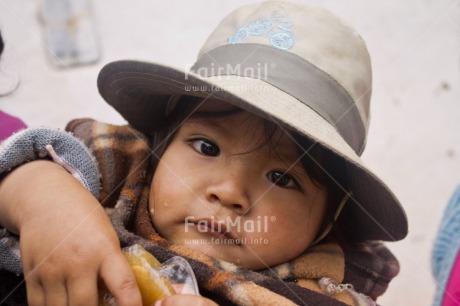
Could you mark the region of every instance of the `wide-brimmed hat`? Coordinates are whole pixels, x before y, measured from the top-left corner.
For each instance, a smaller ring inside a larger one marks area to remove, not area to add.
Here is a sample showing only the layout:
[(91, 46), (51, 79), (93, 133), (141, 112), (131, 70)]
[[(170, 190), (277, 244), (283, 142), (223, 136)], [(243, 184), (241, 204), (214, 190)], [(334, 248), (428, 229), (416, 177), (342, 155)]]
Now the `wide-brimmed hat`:
[(249, 111), (272, 119), (320, 144), (345, 160), (347, 167), (347, 182), (351, 197), (341, 213), (349, 219), (347, 232), (351, 232), (355, 240), (380, 240), (393, 241), (403, 239), (407, 233), (407, 219), (403, 209), (396, 198), (384, 183), (365, 167), (359, 157), (364, 149), (369, 120), (369, 108), (372, 84), (370, 57), (364, 42), (356, 32), (331, 13), (323, 9), (290, 2), (273, 1), (242, 7), (229, 14), (210, 35), (190, 70), (184, 70), (156, 63), (132, 60), (112, 62), (105, 66), (99, 74), (98, 85), (102, 97), (122, 115), (131, 126), (147, 134), (163, 123), (169, 104), (178, 102), (177, 97), (186, 95), (223, 100)]

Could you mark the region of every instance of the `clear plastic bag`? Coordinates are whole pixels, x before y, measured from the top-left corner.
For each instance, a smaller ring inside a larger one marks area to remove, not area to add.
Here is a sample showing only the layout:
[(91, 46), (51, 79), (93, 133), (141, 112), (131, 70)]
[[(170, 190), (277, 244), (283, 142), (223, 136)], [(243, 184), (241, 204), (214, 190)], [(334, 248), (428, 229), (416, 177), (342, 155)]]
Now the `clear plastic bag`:
[[(161, 264), (155, 257), (144, 249), (139, 245), (134, 245), (122, 250), (135, 275), (137, 283), (140, 289), (144, 306), (149, 306), (157, 301), (174, 294), (194, 294), (199, 295), (198, 287), (195, 276), (191, 267), (187, 261), (183, 257), (176, 256)], [(113, 296), (105, 288), (100, 291), (100, 306), (115, 306), (117, 305)]]

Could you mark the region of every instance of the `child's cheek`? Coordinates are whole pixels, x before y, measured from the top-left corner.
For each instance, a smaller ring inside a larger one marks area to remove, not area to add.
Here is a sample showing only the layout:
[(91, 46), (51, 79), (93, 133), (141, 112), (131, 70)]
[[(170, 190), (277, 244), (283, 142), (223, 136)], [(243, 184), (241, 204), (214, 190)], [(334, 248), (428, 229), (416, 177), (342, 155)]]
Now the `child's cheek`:
[(154, 178), (151, 185), (149, 197), (149, 211), (155, 228), (163, 237), (167, 234), (166, 232), (169, 224), (175, 221), (174, 220), (175, 215), (173, 211), (174, 198), (174, 190), (171, 189), (171, 184), (167, 181), (161, 180), (157, 180)]

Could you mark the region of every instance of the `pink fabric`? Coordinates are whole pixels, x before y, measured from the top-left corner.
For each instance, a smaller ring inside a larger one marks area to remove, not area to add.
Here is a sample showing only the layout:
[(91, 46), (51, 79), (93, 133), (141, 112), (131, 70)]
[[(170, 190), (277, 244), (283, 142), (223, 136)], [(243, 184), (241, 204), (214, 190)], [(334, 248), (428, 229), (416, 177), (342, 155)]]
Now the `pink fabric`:
[(460, 251), (457, 255), (456, 260), (452, 269), (450, 277), (447, 284), (443, 299), (442, 306), (460, 306)]
[(19, 130), (27, 127), (27, 126), (23, 121), (18, 118), (12, 116), (5, 113), (0, 110), (0, 141), (8, 137), (15, 132)]

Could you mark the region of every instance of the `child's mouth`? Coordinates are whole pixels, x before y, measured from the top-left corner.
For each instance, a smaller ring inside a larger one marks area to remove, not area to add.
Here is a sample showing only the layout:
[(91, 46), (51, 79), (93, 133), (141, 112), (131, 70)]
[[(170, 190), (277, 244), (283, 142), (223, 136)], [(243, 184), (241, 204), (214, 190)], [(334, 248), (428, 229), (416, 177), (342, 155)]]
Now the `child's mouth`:
[(197, 229), (200, 233), (205, 233), (217, 238), (222, 239), (230, 239), (234, 241), (237, 241), (238, 239), (227, 227), (225, 223), (217, 221), (216, 219), (212, 218), (202, 218), (204, 219), (200, 219), (195, 222)]

